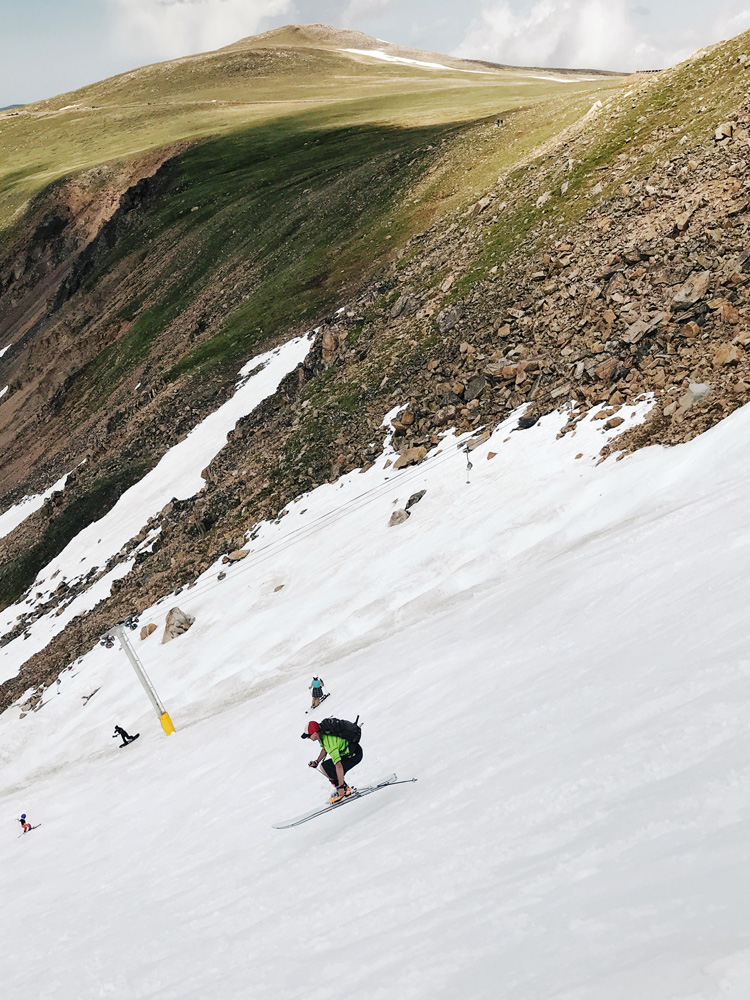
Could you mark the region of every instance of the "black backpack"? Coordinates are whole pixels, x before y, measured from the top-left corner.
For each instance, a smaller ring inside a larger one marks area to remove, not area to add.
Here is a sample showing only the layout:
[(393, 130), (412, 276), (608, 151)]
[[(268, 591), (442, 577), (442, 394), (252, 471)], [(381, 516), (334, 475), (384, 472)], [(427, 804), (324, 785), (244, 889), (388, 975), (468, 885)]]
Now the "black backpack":
[(352, 744), (359, 744), (361, 740), (361, 728), (358, 723), (359, 715), (354, 722), (331, 717), (322, 720), (320, 724), (320, 732), (324, 734), (343, 738), (348, 742)]

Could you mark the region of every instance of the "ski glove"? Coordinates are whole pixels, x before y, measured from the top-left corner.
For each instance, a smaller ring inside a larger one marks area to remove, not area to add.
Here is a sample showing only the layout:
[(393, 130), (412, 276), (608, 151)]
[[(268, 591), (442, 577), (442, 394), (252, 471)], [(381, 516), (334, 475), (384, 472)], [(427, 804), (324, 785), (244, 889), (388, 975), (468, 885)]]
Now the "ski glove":
[(318, 762), (314, 760), (309, 762), (308, 766), (311, 768), (317, 768), (318, 764)]

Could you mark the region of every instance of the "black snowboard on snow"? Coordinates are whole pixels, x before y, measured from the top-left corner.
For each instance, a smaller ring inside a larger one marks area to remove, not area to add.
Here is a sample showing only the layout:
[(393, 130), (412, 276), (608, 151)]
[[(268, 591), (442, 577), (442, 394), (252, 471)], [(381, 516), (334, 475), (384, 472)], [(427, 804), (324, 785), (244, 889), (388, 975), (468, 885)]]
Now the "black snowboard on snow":
[(119, 745), (121, 749), (123, 747), (124, 747), (128, 745), (138, 738), (140, 734), (134, 734), (127, 743), (123, 743)]

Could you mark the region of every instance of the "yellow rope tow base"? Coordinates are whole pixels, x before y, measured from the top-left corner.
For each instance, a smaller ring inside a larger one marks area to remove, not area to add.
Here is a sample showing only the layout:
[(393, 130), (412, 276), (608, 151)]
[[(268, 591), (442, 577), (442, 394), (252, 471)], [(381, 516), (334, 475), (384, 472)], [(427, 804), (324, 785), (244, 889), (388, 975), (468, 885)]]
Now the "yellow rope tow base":
[(170, 734), (175, 732), (175, 728), (169, 715), (166, 711), (159, 718), (162, 726), (166, 734)]

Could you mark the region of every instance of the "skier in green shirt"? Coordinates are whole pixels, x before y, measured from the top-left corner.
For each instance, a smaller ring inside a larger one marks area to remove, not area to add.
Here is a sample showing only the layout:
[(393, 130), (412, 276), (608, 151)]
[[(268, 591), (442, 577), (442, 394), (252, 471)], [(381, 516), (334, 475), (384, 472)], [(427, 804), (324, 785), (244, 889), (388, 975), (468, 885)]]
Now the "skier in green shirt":
[[(308, 723), (307, 732), (302, 734), (302, 739), (311, 739), (320, 743), (321, 749), (317, 759), (309, 762), (309, 767), (321, 770), (336, 789), (328, 801), (335, 803), (350, 795), (352, 791), (344, 780), (344, 774), (361, 762), (363, 754), (360, 744), (351, 743), (342, 737), (321, 732), (318, 722), (312, 721)], [(330, 759), (324, 760), (327, 755)]]

